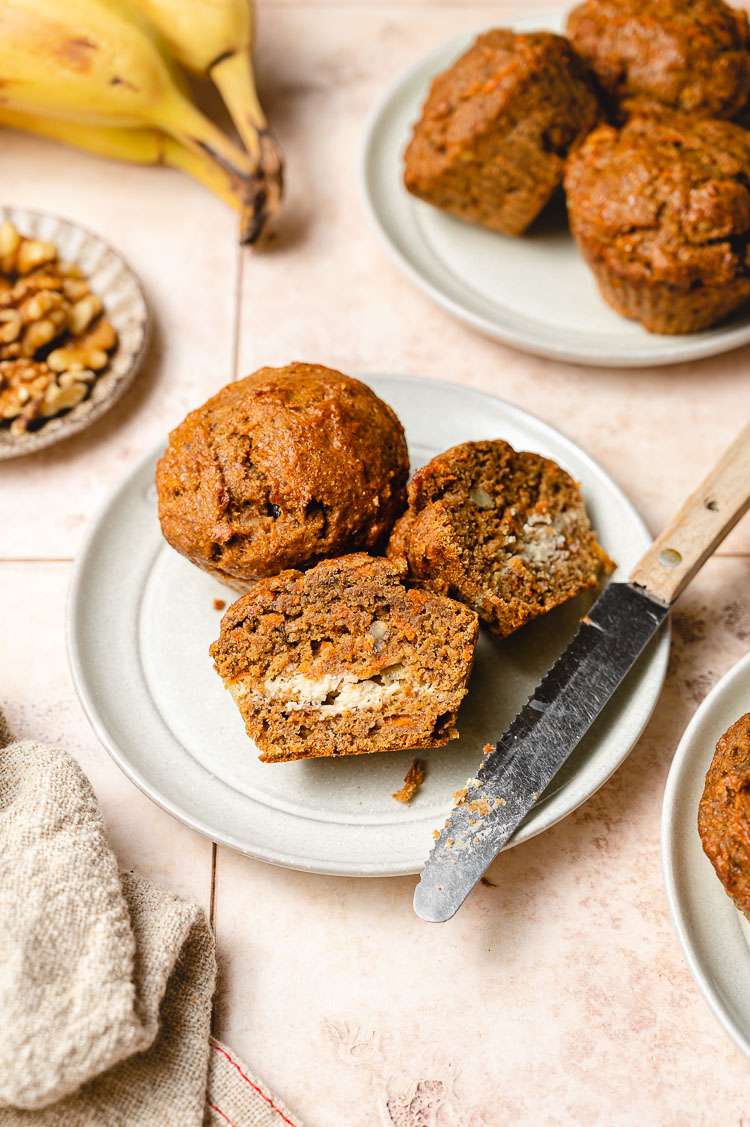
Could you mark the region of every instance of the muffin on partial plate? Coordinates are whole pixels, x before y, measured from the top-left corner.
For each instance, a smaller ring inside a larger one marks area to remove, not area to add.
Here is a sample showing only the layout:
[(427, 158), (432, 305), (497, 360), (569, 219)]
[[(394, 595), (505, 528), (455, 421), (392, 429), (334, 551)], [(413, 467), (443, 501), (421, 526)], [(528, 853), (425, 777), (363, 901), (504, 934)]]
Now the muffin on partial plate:
[(594, 273), (604, 299), (623, 316), (640, 321), (650, 332), (674, 334), (695, 332), (719, 323), (750, 299), (750, 134), (736, 124), (715, 120), (692, 120), (673, 116), (665, 119), (633, 118), (621, 131), (609, 126), (599, 126), (569, 160), (565, 185), (571, 229), (581, 252)]
[(519, 35), (509, 30), (498, 29), (485, 32), (449, 69), (435, 78), (405, 155), (404, 184), (412, 194), (463, 219), (507, 234), (520, 235), (537, 217), (562, 181), (565, 160), (572, 148), (584, 138), (601, 116), (598, 100), (582, 64), (566, 38), (547, 32)]
[(228, 386), (191, 414), (172, 432), (167, 450), (158, 465), (156, 477), (162, 533), (170, 544), (199, 567), (242, 591), (260, 577), (271, 576), (289, 567), (306, 568), (325, 558), (357, 550), (374, 551), (383, 545), (404, 504), (409, 462), (403, 428), (391, 408), (362, 382), (320, 365), (295, 363), (283, 368), (264, 368)]
[(586, 0), (569, 15), (567, 30), (574, 46), (597, 77), (613, 117), (623, 122), (631, 115), (670, 110), (707, 118), (733, 118), (744, 108), (750, 94), (750, 30), (747, 14), (719, 0)]
[(444, 596), (405, 587), (406, 564), (358, 554), (322, 562), (305, 573), (291, 570), (261, 582), (229, 608), (222, 621), (220, 637), (210, 648), (216, 669), (238, 705), (248, 733), (266, 762), (439, 746), (459, 736), (454, 723), (471, 672), (478, 627), (476, 615), (466, 607)]
[(467, 442), (445, 452), (417, 471), (409, 486), (409, 508), (395, 526), (388, 547), (389, 558), (406, 557), (413, 579), (422, 586), (460, 600), (475, 610), (496, 636), (503, 637), (588, 588), (596, 587), (600, 572), (613, 566), (593, 533), (577, 483), (553, 461), (531, 452), (517, 452), (503, 440)]
[(718, 742), (706, 779), (705, 788), (699, 804), (698, 827), (704, 851), (710, 860), (721, 883), (738, 908), (750, 920), (750, 713), (743, 716), (724, 733)]

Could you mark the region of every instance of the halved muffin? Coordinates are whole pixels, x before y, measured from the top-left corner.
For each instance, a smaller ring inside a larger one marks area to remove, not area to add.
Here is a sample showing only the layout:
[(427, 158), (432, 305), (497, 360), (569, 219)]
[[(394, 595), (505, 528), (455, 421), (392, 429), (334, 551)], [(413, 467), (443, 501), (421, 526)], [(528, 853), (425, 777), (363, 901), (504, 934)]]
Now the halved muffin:
[(600, 116), (598, 100), (581, 62), (566, 38), (546, 32), (518, 35), (508, 29), (486, 31), (447, 71), (435, 78), (405, 156), (405, 185), (411, 193), (461, 218), (513, 236), (522, 233), (539, 214), (561, 182), (567, 153), (592, 129)]
[(517, 452), (503, 440), (464, 443), (445, 452), (417, 471), (409, 487), (409, 508), (396, 524), (387, 549), (390, 558), (406, 557), (412, 576), (420, 585), (456, 598), (473, 608), (499, 638), (505, 637), (526, 623), (586, 589), (596, 586), (600, 572), (613, 566), (593, 533), (577, 483), (553, 461), (531, 452)]
[(457, 709), (466, 692), (478, 630), (477, 616), (463, 605), (441, 595), (405, 587), (406, 563), (356, 554), (323, 562), (305, 573), (292, 570), (258, 583), (228, 609), (221, 623), (220, 637), (210, 648), (215, 667), (240, 709), (249, 736), (257, 745), (265, 762), (438, 746), (458, 737), (455, 725)]

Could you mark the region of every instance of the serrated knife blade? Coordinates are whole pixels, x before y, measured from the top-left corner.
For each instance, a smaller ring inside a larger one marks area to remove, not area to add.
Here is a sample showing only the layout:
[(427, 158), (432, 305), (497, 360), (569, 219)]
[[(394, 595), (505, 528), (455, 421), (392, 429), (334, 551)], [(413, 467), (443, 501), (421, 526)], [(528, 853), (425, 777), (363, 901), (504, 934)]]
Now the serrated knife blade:
[(414, 908), (422, 918), (431, 922), (443, 922), (451, 918), (579, 742), (667, 616), (670, 608), (628, 584), (615, 583), (608, 586), (583, 619), (574, 638), (481, 765), (475, 780), (439, 834), (414, 894)]
[(487, 757), (438, 836), (414, 894), (414, 909), (425, 921), (440, 922), (450, 919), (508, 839), (551, 782), (668, 615), (671, 606), (710, 555), (750, 506), (750, 427), (749, 423), (631, 572), (629, 583), (610, 583), (581, 622), (576, 635)]

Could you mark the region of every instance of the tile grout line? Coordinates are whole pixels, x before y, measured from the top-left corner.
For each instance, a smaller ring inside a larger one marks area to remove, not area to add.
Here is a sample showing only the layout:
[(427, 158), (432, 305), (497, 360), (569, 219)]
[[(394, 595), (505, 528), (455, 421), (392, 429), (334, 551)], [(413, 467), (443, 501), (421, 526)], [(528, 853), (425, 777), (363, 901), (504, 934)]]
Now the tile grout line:
[[(216, 906), (216, 878), (217, 856), (217, 846), (215, 842), (212, 842), (211, 865), (211, 876), (209, 910), (209, 925), (214, 937), (214, 943), (216, 940), (215, 910)], [(212, 1035), (215, 1034), (216, 1019), (216, 989), (211, 1004), (210, 1031)]]
[[(238, 377), (238, 369), (241, 328), (241, 319), (240, 315), (245, 255), (241, 243), (237, 249), (234, 289), (234, 315), (230, 378), (230, 382), (235, 382)], [(216, 944), (217, 928), (218, 890), (217, 872), (218, 868), (218, 848), (215, 842), (211, 842), (211, 869), (209, 907), (209, 923)], [(217, 1020), (217, 1004), (218, 982), (211, 1005), (210, 1028), (211, 1034), (215, 1035)]]
[(234, 295), (235, 301), (231, 369), (231, 381), (235, 382), (238, 378), (238, 366), (240, 349), (241, 319), (240, 315), (243, 283), (244, 279), (244, 268), (245, 256), (242, 244), (238, 248), (237, 266), (235, 276), (235, 290)]
[(216, 879), (217, 857), (217, 846), (215, 842), (212, 842), (211, 865), (211, 878), (209, 908), (209, 920), (212, 928), (214, 930), (216, 901)]

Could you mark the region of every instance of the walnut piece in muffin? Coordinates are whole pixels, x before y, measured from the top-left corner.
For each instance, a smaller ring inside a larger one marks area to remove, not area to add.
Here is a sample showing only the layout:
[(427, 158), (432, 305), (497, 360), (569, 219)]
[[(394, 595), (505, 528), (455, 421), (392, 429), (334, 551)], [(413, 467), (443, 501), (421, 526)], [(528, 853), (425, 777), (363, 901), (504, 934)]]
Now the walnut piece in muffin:
[(431, 592), (405, 586), (406, 564), (357, 554), (324, 561), (304, 573), (294, 570), (263, 580), (231, 606), (221, 622), (220, 638), (209, 648), (216, 669), (239, 707), (249, 736), (255, 741), (264, 762), (441, 746), (458, 737), (454, 722), (471, 673), (478, 628), (476, 614), (460, 603)]
[(405, 557), (414, 580), (420, 585), (456, 598), (474, 609), (495, 635), (501, 638), (568, 599), (597, 584), (600, 571), (613, 566), (593, 533), (577, 483), (553, 461), (534, 453), (516, 451), (502, 439), (464, 443), (445, 452), (417, 471), (408, 488), (409, 508), (396, 524), (387, 549), (389, 558)]

